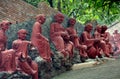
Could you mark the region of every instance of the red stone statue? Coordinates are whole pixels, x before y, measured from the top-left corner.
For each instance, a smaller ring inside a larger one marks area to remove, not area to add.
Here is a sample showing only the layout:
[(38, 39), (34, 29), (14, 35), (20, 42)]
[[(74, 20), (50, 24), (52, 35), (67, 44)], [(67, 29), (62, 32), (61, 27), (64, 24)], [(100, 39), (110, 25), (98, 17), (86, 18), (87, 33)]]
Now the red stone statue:
[[(5, 33), (9, 28), (9, 27), (12, 23), (7, 20), (3, 20), (0, 24), (0, 29), (1, 27), (0, 32), (0, 46), (5, 47), (3, 48), (6, 49), (6, 47), (7, 37)], [(3, 45), (4, 45), (5, 46), (3, 46)], [(0, 49), (1, 49), (1, 48), (0, 47)]]
[(110, 53), (112, 52), (112, 47), (110, 43), (109, 42), (109, 35), (110, 35), (107, 31), (106, 33), (107, 28), (108, 27), (104, 25), (100, 28), (102, 29), (101, 32), (101, 37), (105, 39), (103, 39), (104, 44), (103, 42), (101, 46), (106, 57), (111, 57)]
[(44, 14), (39, 14), (41, 15), (37, 15), (36, 20), (36, 21), (33, 26), (31, 40), (32, 44), (36, 47), (39, 52), (40, 56), (45, 60), (49, 62), (51, 61), (51, 55), (52, 53), (50, 49), (49, 41), (46, 37), (42, 35), (42, 24), (45, 22), (46, 18)]
[(1, 51), (0, 56), (1, 56), (0, 61), (1, 61), (0, 64), (0, 71), (7, 71), (8, 73), (12, 73), (16, 70), (15, 57), (15, 50), (11, 49), (9, 50), (7, 50)]
[(65, 36), (63, 37), (64, 43), (65, 48), (64, 48), (66, 53), (67, 53), (68, 58), (67, 56), (68, 59), (69, 57), (70, 61), (73, 57), (73, 42), (70, 41), (70, 37), (69, 36)]
[(96, 39), (100, 39), (100, 41), (98, 41), (94, 42), (94, 45), (98, 53), (100, 52), (102, 54), (98, 57), (102, 57), (103, 52), (102, 51), (102, 47), (103, 49), (102, 45), (106, 46), (105, 45), (105, 42), (102, 40), (105, 38), (101, 37), (101, 26), (99, 25), (97, 25), (94, 32), (94, 38)]
[[(31, 44), (29, 41), (25, 40), (26, 38), (27, 31), (24, 29), (20, 29), (22, 30), (19, 30), (17, 34), (18, 34), (18, 39), (14, 41), (13, 42), (12, 48), (13, 46), (13, 48), (16, 52), (16, 63), (17, 69), (23, 71), (23, 72), (33, 76), (34, 79), (38, 79), (38, 67), (37, 63), (35, 63), (35, 62), (31, 60), (30, 62), (26, 61), (28, 60), (28, 49), (27, 49), (29, 44)], [(32, 64), (33, 62), (34, 64)], [(34, 67), (36, 68), (33, 68)]]
[(120, 33), (118, 33), (118, 30), (114, 30), (113, 35), (111, 35), (110, 40), (111, 45), (112, 44), (113, 50), (114, 54), (113, 52), (113, 57), (118, 58), (120, 55)]
[(115, 43), (116, 41), (117, 43), (120, 39), (120, 36), (119, 38), (120, 34), (119, 32), (118, 34), (118, 30), (114, 30), (113, 35)]
[(120, 33), (118, 33), (118, 30), (115, 30), (113, 34), (113, 41), (120, 50)]
[(98, 53), (95, 47), (94, 48), (94, 43), (101, 40), (97, 39), (94, 39), (91, 34), (92, 28), (93, 30), (92, 24), (88, 23), (89, 24), (86, 24), (84, 31), (81, 35), (81, 39), (83, 43), (83, 44), (87, 45), (87, 53), (89, 58), (94, 58), (92, 59), (97, 58), (95, 57), (100, 55), (99, 51)]
[(15, 71), (16, 69), (16, 68), (15, 65), (16, 67), (15, 62), (15, 51), (13, 49), (7, 50), (6, 51), (6, 47), (7, 37), (5, 33), (8, 29), (9, 27), (12, 23), (6, 20), (2, 21), (0, 24), (0, 29), (1, 27), (0, 32), (0, 71), (8, 71), (6, 72), (11, 73)]
[(75, 47), (78, 47), (79, 46), (79, 42), (77, 33), (74, 27), (74, 26), (76, 22), (77, 21), (73, 18), (70, 18), (68, 22), (68, 28), (66, 29), (69, 35), (70, 35), (70, 39), (74, 44)]
[(87, 53), (83, 50), (87, 49), (87, 46), (85, 45), (81, 45), (79, 42), (79, 38), (75, 29), (74, 26), (76, 22), (77, 21), (73, 18), (70, 18), (68, 22), (68, 28), (66, 29), (70, 37), (70, 40), (74, 43), (74, 47), (78, 49), (79, 49), (79, 53), (81, 57), (87, 58)]
[(61, 23), (63, 22), (64, 18), (63, 14), (59, 13), (57, 13), (54, 17), (55, 22), (51, 23), (50, 28), (50, 38), (53, 43), (58, 51), (62, 54), (63, 54), (65, 58), (68, 54), (65, 50), (65, 46), (64, 42), (63, 37), (68, 37), (68, 34), (65, 29), (62, 25)]

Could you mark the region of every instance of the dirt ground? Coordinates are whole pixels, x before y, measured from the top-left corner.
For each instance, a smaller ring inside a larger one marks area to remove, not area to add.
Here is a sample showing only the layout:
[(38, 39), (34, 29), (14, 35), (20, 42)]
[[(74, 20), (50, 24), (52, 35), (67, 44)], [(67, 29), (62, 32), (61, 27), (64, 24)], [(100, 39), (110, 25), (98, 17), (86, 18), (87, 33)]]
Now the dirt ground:
[(72, 70), (59, 75), (53, 78), (54, 79), (120, 79), (120, 58), (115, 60), (110, 60), (103, 64), (88, 68), (84, 68), (77, 70)]

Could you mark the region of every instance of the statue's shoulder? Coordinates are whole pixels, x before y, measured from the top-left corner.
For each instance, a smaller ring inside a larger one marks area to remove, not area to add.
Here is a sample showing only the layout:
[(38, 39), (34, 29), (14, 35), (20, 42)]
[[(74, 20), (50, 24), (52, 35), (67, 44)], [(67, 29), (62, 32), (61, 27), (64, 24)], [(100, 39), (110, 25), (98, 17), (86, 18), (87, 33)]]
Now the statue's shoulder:
[(52, 26), (58, 25), (58, 23), (56, 22), (52, 22), (51, 25)]
[(8, 53), (10, 53), (8, 54), (12, 53), (10, 54), (15, 53), (15, 50), (11, 49), (3, 51), (0, 53), (5, 53), (3, 54)]

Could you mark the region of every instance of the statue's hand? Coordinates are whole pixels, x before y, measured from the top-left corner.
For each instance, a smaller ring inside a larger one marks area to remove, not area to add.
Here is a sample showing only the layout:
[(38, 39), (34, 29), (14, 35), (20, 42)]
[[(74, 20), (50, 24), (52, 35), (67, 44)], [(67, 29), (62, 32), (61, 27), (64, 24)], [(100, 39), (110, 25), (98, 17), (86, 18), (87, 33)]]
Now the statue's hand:
[(85, 50), (87, 49), (87, 46), (86, 45), (82, 45), (81, 48)]

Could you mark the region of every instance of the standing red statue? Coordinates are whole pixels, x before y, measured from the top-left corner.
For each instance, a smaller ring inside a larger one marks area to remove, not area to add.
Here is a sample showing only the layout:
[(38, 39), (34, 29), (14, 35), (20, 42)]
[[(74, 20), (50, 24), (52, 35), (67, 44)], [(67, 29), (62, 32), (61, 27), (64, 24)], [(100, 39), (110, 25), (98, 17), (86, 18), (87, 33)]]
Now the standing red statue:
[(38, 79), (38, 67), (37, 63), (33, 62), (35, 61), (30, 60), (29, 56), (28, 55), (28, 45), (31, 44), (30, 42), (26, 40), (26, 36), (27, 32), (25, 29), (22, 29), (17, 32), (18, 36), (18, 39), (14, 41), (13, 42), (12, 48), (13, 46), (13, 48), (16, 52), (16, 62), (17, 70), (19, 70), (23, 71), (23, 72), (28, 74), (31, 75), (32, 75), (33, 79)]
[(36, 20), (36, 21), (33, 26), (31, 40), (32, 44), (36, 47), (39, 52), (39, 55), (45, 60), (49, 62), (51, 62), (51, 56), (52, 52), (50, 48), (49, 41), (46, 37), (42, 35), (42, 24), (45, 22), (46, 18), (44, 14), (39, 14), (41, 15), (37, 15)]

